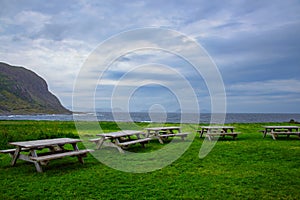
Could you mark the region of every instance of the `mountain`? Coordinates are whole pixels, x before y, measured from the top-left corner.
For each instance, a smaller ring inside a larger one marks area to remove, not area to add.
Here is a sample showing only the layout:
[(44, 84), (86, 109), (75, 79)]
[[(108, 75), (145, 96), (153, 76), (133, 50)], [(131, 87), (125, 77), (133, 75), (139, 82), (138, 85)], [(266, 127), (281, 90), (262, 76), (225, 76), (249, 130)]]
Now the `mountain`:
[(62, 106), (57, 97), (50, 93), (46, 81), (33, 72), (22, 67), (18, 67), (9, 65), (5, 63), (0, 62), (0, 114), (66, 114), (71, 114), (71, 112)]

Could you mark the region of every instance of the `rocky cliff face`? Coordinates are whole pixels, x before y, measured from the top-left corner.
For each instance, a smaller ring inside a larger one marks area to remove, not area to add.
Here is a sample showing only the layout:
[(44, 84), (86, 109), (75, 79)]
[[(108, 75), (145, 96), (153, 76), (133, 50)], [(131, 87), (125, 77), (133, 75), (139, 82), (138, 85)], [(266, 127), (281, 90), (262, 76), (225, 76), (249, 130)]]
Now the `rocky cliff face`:
[(22, 67), (17, 67), (6, 64), (0, 62), (0, 114), (66, 114), (70, 114), (71, 112), (62, 106), (57, 97), (50, 93), (47, 85), (46, 81), (33, 72)]

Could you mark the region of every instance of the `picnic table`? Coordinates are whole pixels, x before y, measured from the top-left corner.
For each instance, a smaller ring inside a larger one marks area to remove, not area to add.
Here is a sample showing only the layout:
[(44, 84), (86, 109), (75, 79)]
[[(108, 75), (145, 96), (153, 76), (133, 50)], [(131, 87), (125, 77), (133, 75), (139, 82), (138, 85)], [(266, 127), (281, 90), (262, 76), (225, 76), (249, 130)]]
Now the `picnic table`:
[(291, 135), (298, 135), (300, 138), (299, 126), (263, 126), (264, 130), (260, 131), (261, 132), (263, 133), (263, 138), (267, 137), (265, 136), (267, 135), (271, 135), (274, 140), (280, 135), (287, 135), (288, 138)]
[(198, 133), (199, 131), (200, 137), (201, 139), (203, 135), (204, 134), (211, 141), (216, 136), (222, 136), (224, 138), (226, 136), (230, 136), (234, 139), (241, 133), (239, 132), (234, 132), (235, 127), (231, 126), (202, 126), (200, 130), (197, 130)]
[[(142, 131), (134, 130), (122, 130), (122, 131), (99, 134), (96, 135), (100, 138), (90, 139), (91, 142), (95, 142), (96, 144), (96, 149), (100, 149), (103, 146), (107, 146), (117, 148), (120, 153), (124, 153), (123, 149), (124, 149), (131, 145), (139, 143), (144, 147), (145, 143), (149, 143), (148, 142), (153, 139), (150, 138), (140, 137), (145, 135), (146, 134)], [(131, 136), (135, 136), (134, 138)]]
[(161, 144), (164, 144), (163, 139), (167, 139), (170, 137), (181, 137), (182, 140), (184, 140), (184, 138), (190, 133), (181, 133), (181, 127), (173, 126), (169, 126), (171, 127), (159, 127), (145, 128), (146, 132), (147, 130), (146, 137), (153, 137), (158, 139)]
[[(18, 159), (33, 163), (35, 165), (37, 172), (42, 172), (42, 169), (41, 165), (47, 165), (50, 160), (61, 158), (68, 156), (77, 156), (80, 163), (84, 163), (83, 158), (87, 153), (92, 151), (87, 149), (83, 150), (79, 150), (77, 143), (82, 141), (78, 139), (66, 138), (58, 138), (56, 139), (50, 139), (36, 140), (28, 141), (10, 142), (9, 144), (14, 146), (17, 148), (13, 149), (0, 150), (0, 153), (8, 153), (12, 157), (11, 164), (13, 166), (15, 165)], [(64, 146), (68, 144), (71, 144), (73, 148), (72, 150), (67, 150)], [(37, 150), (42, 150), (45, 149), (49, 149), (49, 152), (39, 153), (38, 154)]]

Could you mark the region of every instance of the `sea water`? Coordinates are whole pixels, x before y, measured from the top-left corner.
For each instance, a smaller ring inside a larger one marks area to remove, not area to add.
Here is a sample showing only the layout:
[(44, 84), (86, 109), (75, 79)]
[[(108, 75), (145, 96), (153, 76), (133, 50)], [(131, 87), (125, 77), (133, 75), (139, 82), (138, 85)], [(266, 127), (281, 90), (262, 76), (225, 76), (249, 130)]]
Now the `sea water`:
[[(0, 116), (0, 120), (35, 120), (58, 121), (71, 121), (75, 120), (86, 121), (114, 121), (153, 122), (157, 121), (161, 122), (180, 123), (193, 123), (197, 122), (202, 123), (211, 123), (211, 113), (189, 114), (173, 113), (161, 114), (161, 118), (157, 118), (150, 114), (145, 112), (120, 113), (102, 112), (99, 113), (79, 113), (72, 115), (12, 115), (4, 115)], [(248, 123), (271, 122), (288, 122), (292, 120), (300, 122), (300, 114), (292, 113), (227, 113), (225, 117), (225, 123)], [(156, 112), (156, 116), (160, 116), (160, 114)], [(221, 114), (219, 118), (222, 118)]]

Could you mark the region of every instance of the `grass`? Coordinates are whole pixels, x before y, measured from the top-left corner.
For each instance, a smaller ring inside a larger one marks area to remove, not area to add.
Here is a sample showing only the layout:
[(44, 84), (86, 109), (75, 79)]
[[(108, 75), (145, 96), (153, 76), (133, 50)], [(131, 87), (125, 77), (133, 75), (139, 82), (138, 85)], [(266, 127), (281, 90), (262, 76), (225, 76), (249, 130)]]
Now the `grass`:
[[(85, 158), (85, 165), (80, 164), (76, 158), (67, 158), (51, 161), (48, 166), (43, 166), (44, 173), (36, 173), (33, 164), (22, 161), (18, 161), (16, 166), (10, 167), (10, 157), (5, 154), (0, 154), (0, 199), (138, 199), (300, 199), (300, 193), (300, 141), (295, 135), (288, 138), (282, 137), (275, 141), (268, 135), (264, 140), (258, 131), (265, 125), (287, 125), (287, 123), (261, 123), (251, 124), (241, 123), (239, 124), (229, 124), (236, 127), (236, 131), (242, 132), (234, 142), (231, 137), (219, 140), (211, 152), (203, 159), (199, 159), (198, 154), (203, 140), (197, 135), (188, 149), (179, 159), (164, 168), (149, 173), (127, 173), (113, 169), (101, 163), (91, 155)], [(26, 140), (59, 137), (78, 137), (75, 126), (73, 122), (18, 121), (0, 121), (0, 135), (1, 149), (10, 148), (7, 144), (8, 141)], [(154, 152), (163, 146), (157, 142), (152, 141), (143, 150), (138, 145), (129, 150), (135, 152)], [(101, 122), (102, 129), (106, 132), (118, 130), (118, 125), (112, 122)], [(142, 123), (138, 126), (148, 126)], [(79, 148), (85, 148), (82, 144)], [(99, 153), (107, 151), (103, 149)], [(194, 126), (189, 129), (198, 128)]]

